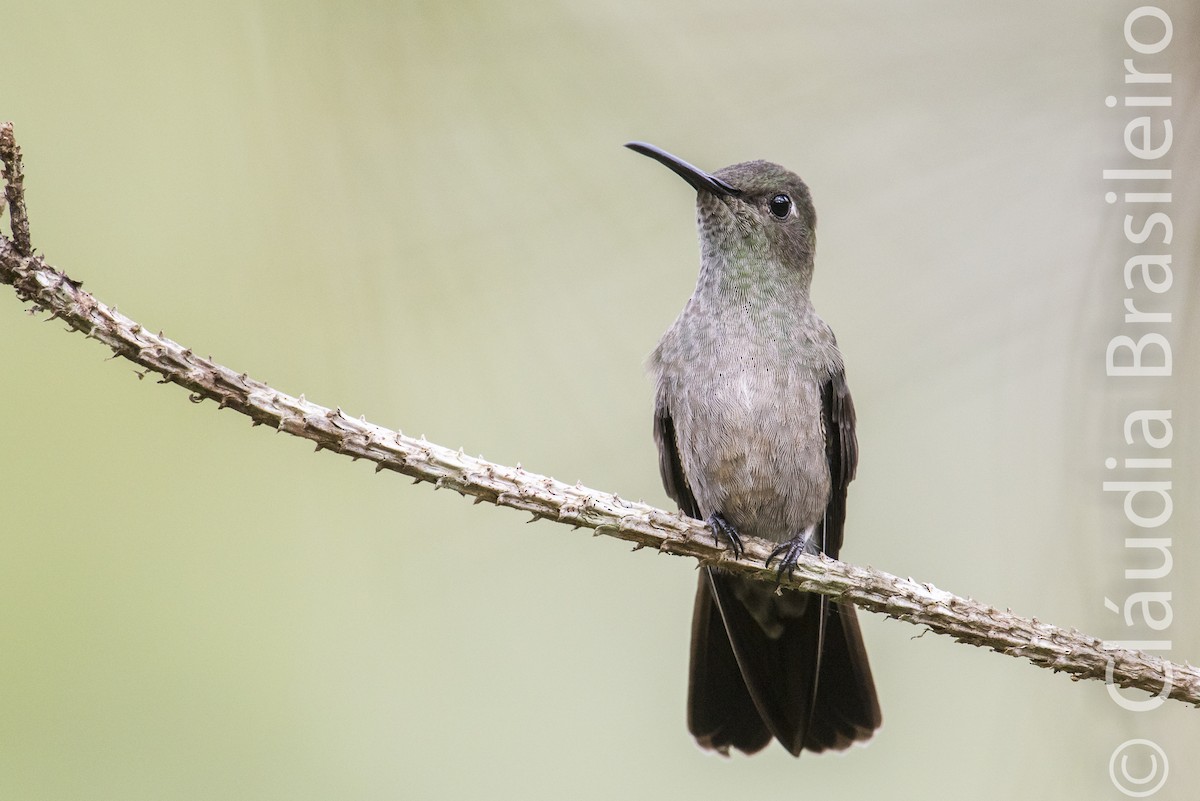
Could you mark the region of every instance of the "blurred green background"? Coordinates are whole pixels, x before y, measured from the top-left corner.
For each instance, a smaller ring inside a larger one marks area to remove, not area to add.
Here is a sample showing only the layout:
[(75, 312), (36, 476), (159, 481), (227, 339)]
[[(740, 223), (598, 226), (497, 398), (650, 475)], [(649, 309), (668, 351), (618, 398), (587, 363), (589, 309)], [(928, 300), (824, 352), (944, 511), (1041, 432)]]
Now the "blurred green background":
[[(641, 362), (690, 294), (697, 262), (691, 191), (663, 168), (620, 147), (644, 138), (708, 169), (757, 157), (785, 163), (810, 182), (821, 221), (814, 299), (843, 346), (860, 419), (861, 469), (852, 490), (845, 557), (1106, 638), (1130, 634), (1103, 603), (1139, 588), (1173, 592), (1172, 659), (1200, 659), (1197, 428), (1196, 153), (1197, 16), (1192, 2), (1169, 2), (1175, 41), (1153, 64), (1174, 72), (1175, 288), (1160, 303), (1174, 312), (1175, 375), (1137, 383), (1104, 377), (1104, 347), (1122, 324), (1123, 207), (1104, 204), (1100, 169), (1133, 167), (1121, 141), (1130, 110), (1105, 108), (1104, 97), (1124, 93), (1122, 20), (1137, 3), (694, 3), (46, 2), (5, 4), (0, 118), (13, 120), (24, 152), (34, 244), (48, 259), (142, 324), (291, 393), (488, 458), (665, 505), (650, 434), (651, 387)], [(145, 379), (92, 342), (30, 317), (8, 289), (0, 295), (0, 799), (322, 799), (884, 797), (1121, 798), (1108, 779), (1109, 755), (1126, 738), (1154, 739), (1172, 760), (1161, 798), (1194, 798), (1199, 713), (1176, 703), (1142, 715), (1119, 710), (1099, 682), (1079, 683), (873, 615), (862, 616), (886, 723), (869, 748), (796, 762), (776, 746), (754, 759), (722, 760), (697, 750), (684, 728), (684, 696), (694, 565), (444, 494), (326, 453)], [(1100, 492), (1105, 457), (1138, 455), (1121, 442), (1121, 420), (1135, 407), (1174, 410), (1174, 571), (1153, 587), (1126, 582), (1121, 499)]]

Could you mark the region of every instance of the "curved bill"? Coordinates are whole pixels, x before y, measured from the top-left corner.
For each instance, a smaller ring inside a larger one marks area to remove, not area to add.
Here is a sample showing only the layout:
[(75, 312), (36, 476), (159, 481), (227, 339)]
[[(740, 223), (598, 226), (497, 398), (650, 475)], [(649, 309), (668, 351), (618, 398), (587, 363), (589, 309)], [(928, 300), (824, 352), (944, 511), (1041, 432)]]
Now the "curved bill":
[(724, 196), (738, 196), (742, 192), (724, 181), (694, 166), (655, 146), (642, 142), (628, 142), (625, 146), (636, 152), (649, 157), (663, 164), (681, 177), (697, 190)]

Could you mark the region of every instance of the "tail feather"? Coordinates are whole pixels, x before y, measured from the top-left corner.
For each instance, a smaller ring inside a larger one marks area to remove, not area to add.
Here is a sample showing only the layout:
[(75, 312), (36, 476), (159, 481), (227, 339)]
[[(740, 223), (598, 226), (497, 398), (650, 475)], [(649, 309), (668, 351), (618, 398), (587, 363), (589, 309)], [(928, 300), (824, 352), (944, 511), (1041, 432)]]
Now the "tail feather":
[(824, 653), (817, 691), (817, 700), (804, 747), (812, 751), (843, 750), (856, 741), (869, 739), (882, 722), (881, 714), (870, 668), (854, 607), (846, 603), (830, 602), (824, 644)]
[(759, 751), (771, 742), (772, 734), (763, 721), (745, 685), (708, 580), (703, 575), (698, 584), (693, 617), (692, 642), (688, 704), (688, 728), (701, 746), (728, 755), (731, 746), (748, 754)]
[(843, 750), (854, 742), (869, 738), (882, 721), (862, 638), (852, 606), (830, 601), (819, 595), (786, 590), (780, 595), (768, 584), (721, 574), (706, 568), (700, 580), (694, 617), (689, 695), (689, 728), (702, 746), (726, 753), (731, 746), (750, 754), (763, 748), (774, 735), (795, 756), (804, 751)]

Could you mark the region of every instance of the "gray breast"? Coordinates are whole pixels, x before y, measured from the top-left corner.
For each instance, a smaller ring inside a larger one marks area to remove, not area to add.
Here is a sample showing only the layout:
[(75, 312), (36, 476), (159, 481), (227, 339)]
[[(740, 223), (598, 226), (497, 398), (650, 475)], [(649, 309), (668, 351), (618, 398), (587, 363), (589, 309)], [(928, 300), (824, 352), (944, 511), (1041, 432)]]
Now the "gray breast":
[(821, 404), (821, 374), (819, 354), (772, 342), (747, 343), (743, 338), (736, 349), (717, 342), (698, 362), (663, 364), (659, 389), (670, 407), (683, 468), (702, 513), (706, 516), (718, 511), (741, 533), (777, 541), (790, 539), (823, 516), (830, 489)]

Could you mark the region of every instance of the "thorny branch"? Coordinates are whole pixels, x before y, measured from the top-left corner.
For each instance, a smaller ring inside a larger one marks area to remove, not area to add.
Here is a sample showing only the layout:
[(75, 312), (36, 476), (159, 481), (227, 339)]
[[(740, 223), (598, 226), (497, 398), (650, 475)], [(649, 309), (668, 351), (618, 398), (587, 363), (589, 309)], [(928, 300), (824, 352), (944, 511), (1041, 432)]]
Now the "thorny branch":
[[(515, 467), (499, 465), (423, 440), (414, 438), (286, 394), (148, 330), (82, 290), (81, 285), (33, 254), (28, 237), (19, 155), (9, 123), (0, 124), (0, 157), (3, 161), (13, 240), (0, 236), (0, 283), (11, 285), (32, 312), (43, 312), (161, 377), (158, 383), (174, 383), (186, 389), (193, 403), (208, 399), (250, 417), (254, 425), (263, 425), (316, 442), (316, 447), (376, 463), (376, 471), (391, 470), (474, 499), (529, 512), (534, 518), (570, 524), (667, 553), (693, 557), (707, 563), (720, 561), (726, 569), (770, 581), (776, 575), (762, 566), (770, 545), (749, 537), (741, 560), (717, 545), (705, 523), (576, 484), (571, 485)], [(1200, 706), (1200, 670), (1146, 652), (1117, 648), (1096, 638), (1000, 610), (914, 580), (821, 557), (803, 557), (784, 585), (845, 599), (865, 609), (917, 625), (963, 642), (1025, 659), (1038, 666), (1067, 673), (1074, 679), (1095, 679)]]

